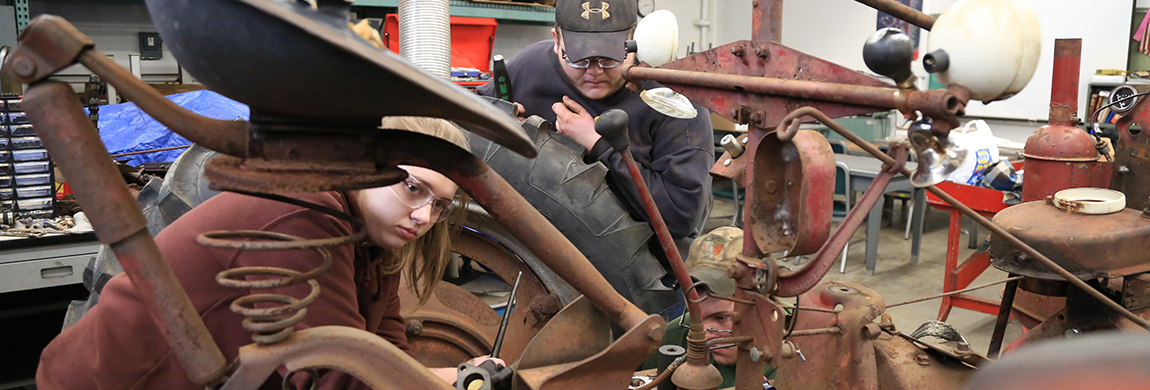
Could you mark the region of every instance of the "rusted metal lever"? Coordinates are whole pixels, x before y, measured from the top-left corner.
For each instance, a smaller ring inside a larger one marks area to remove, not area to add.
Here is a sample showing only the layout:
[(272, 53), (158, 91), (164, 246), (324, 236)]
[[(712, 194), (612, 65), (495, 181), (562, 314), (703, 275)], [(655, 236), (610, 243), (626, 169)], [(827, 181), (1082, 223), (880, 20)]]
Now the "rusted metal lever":
[[(1120, 314), (1143, 328), (1150, 329), (1150, 322), (1135, 314), (1087, 284), (1059, 265), (1000, 226), (987, 219), (949, 194), (933, 185), (926, 189), (1008, 242), (1065, 279), (1069, 282), (1096, 299), (1108, 308)], [(862, 148), (870, 154), (888, 164), (894, 164), (895, 160), (837, 123), (824, 113), (813, 107), (803, 107), (789, 114), (783, 123), (798, 123), (796, 119), (802, 116), (810, 116)], [(912, 172), (904, 167), (899, 170), (908, 178), (912, 176)], [(778, 137), (783, 140), (783, 133)]]
[(595, 130), (622, 156), (651, 223), (658, 237), (661, 247), (670, 261), (670, 265), (686, 299), (688, 308), (691, 314), (692, 328), (696, 325), (694, 323), (697, 317), (701, 327), (701, 319), (697, 314), (699, 313), (698, 302), (699, 297), (694, 289), (689, 287), (694, 285), (683, 264), (683, 260), (647, 186), (629, 148), (629, 137), (627, 131), (629, 117), (627, 113), (618, 109), (612, 109), (600, 115), (595, 124)]
[(67, 177), (75, 195), (87, 214), (100, 241), (112, 248), (139, 295), (192, 382), (198, 385), (209, 385), (221, 381), (227, 368), (227, 362), (168, 264), (163, 258), (146, 227), (146, 220), (126, 186), (92, 124), (84, 114), (72, 88), (66, 84), (54, 81), (44, 81), (31, 86), (24, 97), (24, 107), (50, 155), (60, 156), (53, 160)]
[(636, 189), (642, 199), (644, 208), (683, 292), (691, 318), (691, 327), (688, 333), (687, 363), (679, 368), (671, 379), (677, 386), (689, 388), (716, 388), (723, 380), (716, 367), (710, 365), (710, 352), (707, 343), (697, 293), (682, 260), (681, 256), (634, 159), (629, 148), (629, 137), (627, 131), (629, 117), (626, 112), (618, 109), (612, 109), (600, 115), (595, 124), (595, 129), (623, 158)]
[(889, 150), (895, 157), (895, 164), (886, 164), (883, 169), (870, 184), (859, 201), (851, 210), (829, 239), (823, 246), (813, 261), (797, 271), (780, 270), (778, 286), (774, 294), (781, 297), (797, 296), (809, 290), (821, 280), (832, 266), (850, 239), (865, 220), (867, 215), (881, 197), (893, 176), (899, 174), (908, 156), (908, 151), (902, 144), (892, 143)]

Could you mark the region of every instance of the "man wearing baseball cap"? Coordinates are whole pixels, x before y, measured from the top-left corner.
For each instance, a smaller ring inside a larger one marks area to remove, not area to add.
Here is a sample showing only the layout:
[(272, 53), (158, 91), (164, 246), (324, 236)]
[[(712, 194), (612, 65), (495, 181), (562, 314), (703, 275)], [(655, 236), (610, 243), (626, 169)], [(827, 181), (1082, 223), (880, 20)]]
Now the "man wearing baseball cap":
[[(694, 281), (706, 282), (706, 288), (701, 287), (697, 290), (703, 300), (699, 303), (707, 340), (730, 336), (733, 326), (734, 302), (720, 298), (733, 296), (736, 289), (735, 281), (727, 276), (727, 270), (736, 260), (736, 255), (742, 250), (743, 234), (741, 229), (733, 227), (720, 227), (696, 239), (690, 246), (689, 256), (685, 263), (688, 272)], [(732, 345), (727, 347), (711, 350), (712, 362), (723, 376), (723, 381), (719, 388), (733, 387), (735, 383), (735, 365), (738, 351)], [(667, 323), (663, 344), (687, 346), (686, 340), (690, 318), (688, 313)], [(646, 361), (640, 369), (651, 369), (657, 366), (658, 358), (656, 354)], [(773, 380), (776, 370), (767, 365), (764, 371), (764, 378)]]
[[(660, 211), (682, 253), (698, 233), (696, 228), (704, 218), (711, 190), (709, 170), (714, 161), (713, 129), (706, 111), (695, 103), (695, 109), (704, 114), (691, 119), (677, 119), (658, 113), (641, 100), (637, 91), (625, 88), (621, 65), (629, 59), (624, 47), (637, 23), (636, 0), (559, 0), (556, 5), (556, 26), (552, 31), (552, 39), (535, 43), (520, 51), (507, 65), (516, 101), (524, 106), (525, 116), (537, 115), (555, 124), (557, 131), (575, 140), (586, 148), (585, 163), (601, 162), (610, 170), (609, 187), (625, 204), (631, 215), (638, 220), (648, 220), (641, 200), (631, 180), (621, 155), (594, 131), (594, 119), (606, 111), (617, 107), (629, 113), (630, 148)], [(494, 96), (493, 82), (478, 88), (481, 95)], [(657, 83), (645, 82), (635, 88), (644, 89), (662, 87)], [(656, 242), (653, 246), (656, 257), (664, 258)]]

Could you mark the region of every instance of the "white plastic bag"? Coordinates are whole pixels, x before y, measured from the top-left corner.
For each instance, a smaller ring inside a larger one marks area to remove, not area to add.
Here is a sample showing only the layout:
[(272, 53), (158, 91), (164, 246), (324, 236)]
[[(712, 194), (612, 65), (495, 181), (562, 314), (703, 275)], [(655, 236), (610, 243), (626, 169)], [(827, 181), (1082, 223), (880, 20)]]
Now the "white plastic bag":
[(999, 159), (999, 151), (990, 127), (983, 120), (971, 120), (962, 129), (950, 132), (949, 137), (954, 144), (966, 148), (967, 152), (966, 160), (961, 164), (960, 168), (947, 177), (948, 181), (964, 184), (978, 186), (981, 180), (983, 171)]

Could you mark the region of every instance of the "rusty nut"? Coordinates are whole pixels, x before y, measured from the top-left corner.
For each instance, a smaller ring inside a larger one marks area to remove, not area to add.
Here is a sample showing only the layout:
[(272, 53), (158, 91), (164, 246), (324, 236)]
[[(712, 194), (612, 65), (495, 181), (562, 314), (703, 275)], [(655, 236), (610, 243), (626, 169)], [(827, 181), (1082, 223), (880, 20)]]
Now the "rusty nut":
[(422, 322), (419, 320), (412, 320), (407, 322), (406, 327), (406, 335), (410, 337), (411, 336), (418, 336), (422, 334), (423, 328)]

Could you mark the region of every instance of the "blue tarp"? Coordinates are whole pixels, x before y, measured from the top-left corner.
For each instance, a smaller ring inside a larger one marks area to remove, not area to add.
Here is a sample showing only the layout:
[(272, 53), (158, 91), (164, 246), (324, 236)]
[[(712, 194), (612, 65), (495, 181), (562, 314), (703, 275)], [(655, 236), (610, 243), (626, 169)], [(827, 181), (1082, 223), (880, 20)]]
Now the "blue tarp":
[[(99, 117), (98, 123), (101, 138), (110, 153), (115, 154), (187, 145), (191, 143), (183, 137), (172, 132), (166, 127), (149, 116), (132, 103), (123, 103), (114, 105), (101, 106), (98, 111)], [(249, 120), (249, 108), (245, 105), (208, 90), (200, 90), (166, 96), (178, 105), (198, 114), (215, 119), (233, 120), (238, 119)], [(122, 157), (131, 159), (128, 164), (135, 166), (148, 162), (173, 162), (185, 149), (166, 151)]]

